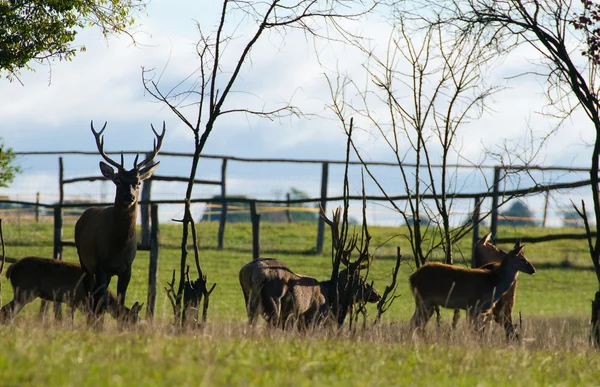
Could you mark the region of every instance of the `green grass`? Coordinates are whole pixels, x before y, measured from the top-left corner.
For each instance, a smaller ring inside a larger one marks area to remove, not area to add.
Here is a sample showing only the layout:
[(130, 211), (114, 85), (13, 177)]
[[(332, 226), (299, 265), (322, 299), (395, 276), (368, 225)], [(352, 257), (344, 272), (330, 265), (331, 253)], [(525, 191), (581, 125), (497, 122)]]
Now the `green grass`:
[[(270, 332), (261, 327), (250, 329), (245, 326), (245, 308), (237, 277), (240, 267), (251, 260), (251, 231), (248, 224), (228, 224), (224, 250), (216, 250), (217, 225), (213, 223), (198, 224), (202, 264), (209, 281), (218, 283), (211, 299), (208, 327), (203, 331), (174, 333), (169, 323), (172, 317), (171, 307), (162, 288), (171, 277), (173, 269), (179, 267), (181, 225), (160, 224), (159, 295), (157, 304), (158, 320), (154, 325), (143, 324), (138, 331), (118, 331), (108, 318), (104, 332), (89, 331), (80, 317), (73, 327), (52, 322), (39, 323), (35, 317), (39, 305), (29, 305), (10, 326), (0, 326), (0, 385), (184, 385), (461, 385), (590, 385), (598, 383), (600, 357), (587, 343), (590, 301), (598, 286), (584, 241), (552, 242), (526, 245), (526, 256), (539, 267), (535, 276), (520, 275), (516, 311), (523, 315), (525, 340), (519, 347), (506, 344), (500, 329), (494, 328), (487, 339), (481, 340), (466, 328), (453, 333), (446, 329), (452, 313), (444, 311), (441, 331), (431, 323), (424, 338), (410, 333), (407, 322), (415, 308), (406, 281), (413, 268), (412, 262), (403, 262), (399, 276), (398, 298), (379, 326), (357, 334), (320, 332), (305, 336), (290, 332)], [(293, 271), (326, 279), (330, 273), (330, 250), (315, 256), (316, 226), (311, 224), (280, 225), (264, 223), (261, 227), (261, 250), (263, 256), (275, 256), (287, 263)], [(52, 224), (14, 223), (3, 224), (8, 256), (17, 258), (29, 255), (52, 256)], [(397, 244), (406, 255), (410, 249), (403, 238), (404, 228), (370, 227), (376, 256), (369, 277), (380, 292), (389, 282)], [(126, 304), (147, 300), (148, 252), (138, 252)], [(500, 230), (501, 236), (540, 235), (575, 230), (532, 229)], [(469, 261), (459, 253), (469, 251), (470, 239), (458, 246), (457, 263)], [(65, 246), (63, 259), (78, 262), (75, 249)], [(11, 299), (13, 293), (4, 279), (1, 294), (4, 303)], [(566, 260), (585, 269), (565, 269), (554, 267)], [(73, 223), (67, 223), (63, 239), (73, 239)]]
[[(515, 311), (521, 310), (525, 316), (588, 316), (591, 297), (599, 286), (592, 270), (544, 268), (543, 264), (561, 262), (565, 256), (555, 251), (577, 251), (578, 255), (570, 255), (568, 260), (591, 269), (591, 262), (587, 254), (585, 241), (571, 241), (561, 244), (555, 242), (526, 245), (526, 256), (541, 267), (534, 276), (521, 275)], [(217, 283), (211, 302), (210, 317), (242, 320), (245, 315), (245, 308), (237, 276), (239, 269), (251, 259), (251, 229), (248, 224), (227, 224), (224, 250), (216, 250), (217, 223), (200, 223), (198, 227), (201, 251), (201, 262), (209, 281)], [(314, 248), (316, 237), (316, 226), (311, 224), (292, 224), (283, 226), (264, 222), (261, 226), (261, 246), (262, 256), (274, 256), (284, 261), (296, 272), (320, 278), (327, 278), (331, 271), (329, 234), (326, 234), (326, 251), (321, 255), (309, 254)], [(21, 257), (29, 255), (52, 257), (52, 226), (47, 223), (14, 225), (9, 223), (4, 226), (8, 257)], [(178, 268), (181, 254), (180, 245), (181, 226), (176, 224), (162, 224), (160, 228), (159, 285), (157, 312), (159, 316), (170, 316), (171, 308), (163, 288), (171, 278), (173, 269)], [(369, 275), (376, 288), (382, 291), (390, 280), (393, 267), (396, 242), (403, 242), (403, 238), (393, 236), (406, 232), (403, 228), (369, 227), (373, 237), (372, 246), (381, 246), (375, 251), (375, 261)], [(398, 298), (386, 316), (387, 320), (404, 320), (409, 318), (414, 308), (406, 279), (414, 268), (414, 263), (403, 262), (399, 276)], [(148, 252), (139, 251), (134, 264), (132, 278), (127, 297), (129, 305), (136, 301), (146, 301), (148, 274)], [(76, 251), (73, 247), (64, 247), (64, 260), (78, 262)], [(532, 228), (522, 231), (520, 235), (540, 235), (553, 229), (543, 230)], [(73, 223), (65, 225), (64, 240), (73, 240)], [(8, 300), (11, 296), (10, 286), (4, 286), (2, 292), (3, 299)], [(190, 249), (189, 263), (194, 269), (193, 254)], [(458, 253), (456, 262), (469, 261)], [(402, 246), (402, 251), (409, 252), (409, 246)], [(468, 251), (459, 244), (460, 251)], [(115, 277), (111, 287), (117, 286)], [(32, 306), (25, 309), (36, 309)]]
[(366, 337), (339, 337), (332, 335), (303, 336), (278, 333), (248, 334), (239, 326), (210, 326), (204, 331), (175, 334), (157, 330), (134, 332), (94, 332), (86, 330), (69, 330), (59, 327), (51, 328), (18, 324), (12, 327), (0, 327), (0, 341), (4, 347), (0, 354), (0, 372), (4, 386), (49, 385), (72, 386), (121, 386), (136, 385), (153, 386), (176, 385), (253, 385), (264, 386), (285, 385), (378, 386), (403, 385), (504, 386), (525, 385), (530, 386), (565, 385), (576, 386), (597, 384), (599, 354), (594, 352), (547, 349), (529, 349), (527, 345), (511, 347), (499, 342), (470, 341), (467, 345), (442, 345), (438, 342), (427, 342), (396, 336), (389, 332), (378, 332)]

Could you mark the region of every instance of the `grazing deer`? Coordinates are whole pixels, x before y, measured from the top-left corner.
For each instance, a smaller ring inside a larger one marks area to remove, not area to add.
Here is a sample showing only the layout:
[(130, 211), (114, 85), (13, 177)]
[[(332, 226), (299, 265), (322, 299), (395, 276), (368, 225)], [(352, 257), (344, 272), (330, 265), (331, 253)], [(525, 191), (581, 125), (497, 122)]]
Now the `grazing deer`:
[(519, 271), (529, 274), (535, 274), (535, 269), (522, 253), (523, 246), (517, 243), (511, 251), (503, 256), (501, 263), (493, 268), (485, 269), (469, 269), (445, 264), (435, 263), (426, 264), (413, 273), (409, 279), (412, 292), (415, 299), (416, 309), (411, 321), (414, 326), (424, 326), (430, 318), (436, 306), (440, 306), (452, 309), (462, 309), (467, 311), (473, 322), (480, 322), (482, 315), (487, 314), (498, 300), (512, 287)]
[[(48, 301), (53, 301), (65, 303), (71, 306), (71, 318), (73, 318), (74, 308), (80, 309), (84, 313), (88, 311), (88, 293), (82, 281), (86, 274), (78, 264), (40, 257), (25, 257), (10, 266), (5, 275), (10, 280), (13, 290), (13, 300), (0, 309), (0, 321), (6, 321), (17, 315), (24, 306), (38, 298)], [(135, 303), (131, 309), (118, 305), (117, 299), (113, 293), (108, 290), (108, 311), (113, 317), (121, 322), (132, 323), (138, 323), (138, 314), (144, 304)]]
[(75, 242), (81, 266), (90, 275), (86, 277), (88, 289), (92, 292), (92, 310), (99, 313), (104, 306), (98, 304), (97, 300), (104, 297), (112, 276), (118, 276), (117, 291), (118, 302), (124, 306), (127, 289), (131, 275), (131, 266), (136, 254), (137, 245), (136, 232), (137, 206), (139, 190), (142, 181), (149, 178), (159, 163), (151, 163), (160, 150), (165, 133), (165, 123), (161, 136), (151, 127), (156, 137), (154, 142), (153, 151), (143, 162), (137, 163), (139, 154), (135, 159), (133, 169), (128, 170), (123, 166), (123, 153), (120, 164), (109, 158), (103, 150), (104, 140), (102, 134), (106, 127), (106, 122), (99, 132), (95, 132), (92, 121), (91, 127), (100, 155), (111, 165), (117, 168), (116, 172), (107, 164), (103, 162), (99, 163), (102, 174), (116, 185), (116, 193), (114, 205), (102, 208), (92, 207), (84, 211), (75, 226)]
[[(293, 272), (281, 261), (271, 258), (264, 258), (249, 262), (240, 270), (239, 279), (243, 291), (250, 325), (254, 324), (257, 315), (261, 313), (270, 326), (283, 327), (289, 323), (297, 323), (300, 329), (328, 321), (332, 321), (331, 303), (329, 297), (333, 284), (332, 280), (319, 281), (314, 278), (297, 274)], [(354, 296), (354, 301), (378, 302), (381, 297), (371, 285), (367, 284), (362, 278)], [(338, 288), (342, 289), (345, 285), (348, 275), (347, 269), (339, 272)]]

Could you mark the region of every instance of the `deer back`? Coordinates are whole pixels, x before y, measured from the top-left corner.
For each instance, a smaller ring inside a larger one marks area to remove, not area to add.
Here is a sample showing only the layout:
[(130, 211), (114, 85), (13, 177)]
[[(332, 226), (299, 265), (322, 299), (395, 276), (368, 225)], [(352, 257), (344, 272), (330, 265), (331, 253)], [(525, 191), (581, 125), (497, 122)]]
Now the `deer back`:
[(77, 303), (82, 302), (86, 299), (87, 294), (82, 281), (85, 274), (78, 264), (61, 261), (53, 259), (37, 257), (26, 257), (21, 259), (9, 267), (6, 274), (15, 292), (24, 292), (49, 301), (54, 301), (69, 303)]
[[(39, 298), (48, 301), (62, 302), (80, 308), (87, 305), (88, 292), (85, 288), (84, 278), (87, 274), (78, 264), (54, 259), (31, 256), (22, 258), (10, 266), (5, 274), (11, 283), (14, 294), (20, 293), (26, 295), (25, 299)], [(143, 305), (136, 302), (131, 308), (119, 306), (115, 294), (108, 289), (108, 312), (114, 317), (132, 323), (138, 322), (138, 314)]]
[(273, 258), (264, 258), (254, 260), (243, 266), (239, 274), (239, 279), (247, 304), (251, 295), (259, 295), (261, 307), (268, 316), (271, 312), (268, 305), (273, 305), (275, 300), (281, 307), (281, 313), (280, 317), (283, 322), (294, 322), (300, 317), (308, 321), (312, 320), (314, 315), (327, 313), (328, 308), (324, 284), (311, 277), (300, 275), (293, 272), (282, 262)]
[(478, 304), (484, 299), (488, 299), (491, 297), (486, 290), (493, 288), (493, 278), (489, 270), (477, 269), (470, 269), (439, 263), (428, 263), (417, 270), (409, 278), (411, 289), (415, 298), (417, 298), (428, 307), (435, 305), (456, 309), (467, 309)]
[(288, 282), (290, 278), (294, 278), (299, 276), (294, 273), (282, 262), (273, 258), (261, 258), (263, 259), (254, 260), (243, 266), (239, 273), (239, 281), (245, 295), (249, 296), (251, 292), (254, 294), (259, 294), (264, 286), (265, 282), (276, 282), (282, 285), (271, 288), (280, 290), (276, 294), (272, 294), (273, 297), (282, 297), (284, 290), (284, 285)]
[(517, 276), (518, 270), (530, 274), (535, 273), (535, 269), (522, 253), (523, 246), (517, 243), (513, 249), (503, 257), (501, 264), (489, 270), (483, 269), (472, 269), (437, 263), (431, 263), (423, 266), (410, 276), (410, 283), (414, 296), (422, 301), (427, 306), (438, 305), (455, 309), (467, 309), (472, 306), (481, 305), (485, 309), (489, 308), (505, 293), (509, 290)]
[(305, 276), (299, 276), (288, 281), (288, 286), (289, 292), (282, 302), (282, 316), (284, 320), (291, 318), (295, 319), (301, 317), (307, 322), (311, 322), (324, 317), (328, 314), (330, 310), (328, 300), (328, 285), (329, 281), (320, 282), (313, 277)]

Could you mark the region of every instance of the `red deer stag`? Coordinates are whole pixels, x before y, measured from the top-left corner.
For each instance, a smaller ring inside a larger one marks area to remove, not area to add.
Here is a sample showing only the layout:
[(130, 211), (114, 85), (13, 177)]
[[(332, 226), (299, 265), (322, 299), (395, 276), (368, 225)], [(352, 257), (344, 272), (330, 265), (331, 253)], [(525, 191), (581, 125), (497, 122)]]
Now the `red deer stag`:
[(99, 313), (104, 306), (98, 301), (106, 299), (105, 294), (112, 276), (118, 276), (117, 291), (118, 304), (124, 306), (126, 294), (131, 275), (131, 266), (136, 254), (137, 245), (136, 232), (137, 206), (139, 190), (142, 181), (149, 178), (159, 163), (151, 163), (161, 148), (165, 132), (165, 123), (160, 136), (151, 125), (155, 138), (153, 152), (141, 162), (137, 163), (139, 154), (135, 159), (133, 169), (128, 170), (123, 166), (123, 153), (120, 164), (108, 157), (104, 151), (104, 139), (102, 134), (106, 127), (106, 122), (99, 132), (95, 132), (92, 121), (91, 126), (100, 155), (111, 165), (117, 168), (117, 172), (107, 164), (101, 161), (99, 163), (102, 174), (116, 185), (116, 192), (114, 205), (102, 208), (92, 207), (85, 210), (77, 222), (75, 228), (75, 241), (80, 262), (83, 269), (90, 275), (86, 277), (88, 289), (92, 292), (92, 310)]
[[(264, 258), (249, 262), (240, 270), (239, 279), (243, 291), (250, 325), (254, 324), (257, 316), (261, 314), (270, 326), (283, 328), (288, 324), (296, 324), (301, 329), (325, 322), (333, 321), (329, 295), (333, 284), (332, 280), (319, 281), (314, 278), (297, 274), (293, 272), (281, 261), (271, 258)], [(380, 297), (376, 290), (363, 280), (359, 285), (354, 298), (355, 301), (378, 302)], [(344, 288), (348, 273), (346, 269), (339, 272), (338, 288)]]
[(535, 269), (522, 253), (523, 246), (517, 243), (511, 251), (504, 255), (500, 264), (490, 269), (471, 269), (436, 263), (427, 264), (421, 267), (410, 276), (409, 281), (416, 305), (416, 309), (411, 321), (414, 326), (424, 326), (430, 318), (437, 306), (453, 309), (462, 309), (467, 311), (473, 322), (481, 322), (481, 317), (489, 312), (497, 301), (512, 287), (519, 271), (529, 274), (535, 274)]
[[(88, 294), (82, 282), (86, 274), (78, 264), (65, 262), (53, 259), (36, 257), (26, 257), (19, 260), (8, 268), (5, 276), (10, 280), (13, 290), (13, 300), (0, 309), (0, 321), (6, 321), (17, 315), (24, 306), (38, 298), (48, 301), (53, 301), (65, 303), (71, 306), (71, 318), (72, 320), (75, 307), (86, 313), (88, 312)], [(108, 289), (108, 312), (116, 319), (122, 322), (133, 323), (138, 323), (138, 314), (143, 304), (136, 303), (130, 308), (118, 308), (117, 299)]]

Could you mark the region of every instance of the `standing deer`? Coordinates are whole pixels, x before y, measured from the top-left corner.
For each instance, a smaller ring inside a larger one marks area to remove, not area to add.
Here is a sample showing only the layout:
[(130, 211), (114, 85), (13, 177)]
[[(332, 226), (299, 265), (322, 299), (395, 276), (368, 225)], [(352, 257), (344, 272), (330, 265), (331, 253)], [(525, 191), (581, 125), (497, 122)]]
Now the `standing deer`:
[[(149, 178), (160, 162), (152, 163), (161, 148), (165, 132), (165, 123), (160, 136), (151, 124), (155, 137), (153, 152), (141, 162), (137, 163), (139, 154), (135, 159), (133, 169), (128, 170), (123, 166), (123, 153), (120, 164), (108, 157), (104, 151), (104, 139), (102, 135), (106, 127), (106, 122), (99, 132), (95, 132), (92, 121), (91, 130), (94, 135), (99, 153), (109, 163), (99, 162), (101, 173), (116, 185), (116, 192), (114, 205), (107, 207), (91, 207), (84, 211), (75, 226), (75, 242), (81, 265), (85, 272), (89, 274), (86, 278), (89, 291), (92, 292), (92, 310), (99, 313), (104, 306), (98, 301), (106, 298), (106, 291), (113, 276), (118, 276), (117, 291), (117, 297), (119, 305), (124, 306), (126, 294), (131, 275), (131, 266), (136, 254), (137, 244), (136, 233), (137, 205), (140, 186), (142, 181)], [(116, 172), (108, 164), (118, 168)]]
[[(38, 298), (48, 301), (62, 302), (71, 306), (71, 318), (72, 320), (75, 307), (86, 313), (88, 312), (88, 293), (82, 282), (86, 274), (78, 264), (61, 261), (54, 259), (35, 257), (25, 257), (10, 266), (5, 275), (10, 280), (13, 290), (13, 300), (0, 309), (0, 321), (6, 321), (17, 315), (24, 306)], [(138, 323), (138, 314), (144, 304), (135, 303), (131, 309), (124, 307), (119, 309), (116, 296), (108, 289), (108, 311), (113, 317), (121, 322)]]
[(529, 274), (535, 274), (535, 269), (522, 253), (523, 246), (517, 243), (511, 251), (504, 255), (500, 264), (490, 269), (471, 269), (436, 263), (425, 264), (409, 277), (409, 281), (416, 305), (416, 309), (411, 321), (414, 326), (424, 326), (430, 318), (436, 306), (440, 306), (452, 309), (462, 309), (467, 311), (473, 322), (481, 322), (481, 317), (489, 312), (497, 301), (512, 287), (519, 271)]
[[(243, 291), (250, 325), (254, 324), (257, 316), (261, 314), (271, 327), (284, 327), (290, 323), (296, 323), (300, 329), (315, 325), (320, 323), (333, 321), (329, 295), (332, 290), (333, 283), (331, 280), (319, 281), (314, 278), (297, 274), (293, 272), (281, 261), (271, 258), (264, 258), (252, 261), (242, 267), (239, 274), (239, 280)], [(368, 284), (362, 279), (354, 295), (354, 301), (377, 302), (382, 298), (373, 287)], [(347, 280), (348, 274), (347, 269), (339, 272), (338, 288), (343, 289)]]
[[(500, 325), (504, 327), (507, 339), (518, 339), (512, 319), (512, 313), (516, 297), (517, 283), (517, 277), (507, 292), (503, 294), (493, 307), (492, 312), (495, 321)], [(475, 248), (475, 266), (482, 269), (491, 270), (499, 266), (506, 253), (498, 248), (490, 242), (491, 233), (489, 233), (479, 240)], [(524, 256), (522, 251), (519, 253)]]
[[(512, 311), (515, 303), (518, 275), (513, 284), (509, 289), (494, 305), (492, 309), (492, 314), (495, 322), (502, 326), (505, 330), (507, 340), (519, 340), (519, 336), (515, 328), (517, 327), (513, 324), (512, 315)], [(488, 233), (475, 244), (474, 255), (475, 267), (488, 270), (496, 268), (501, 262), (506, 253), (490, 242), (491, 233)], [(453, 327), (457, 327), (456, 326), (460, 317), (459, 310), (454, 310)]]

